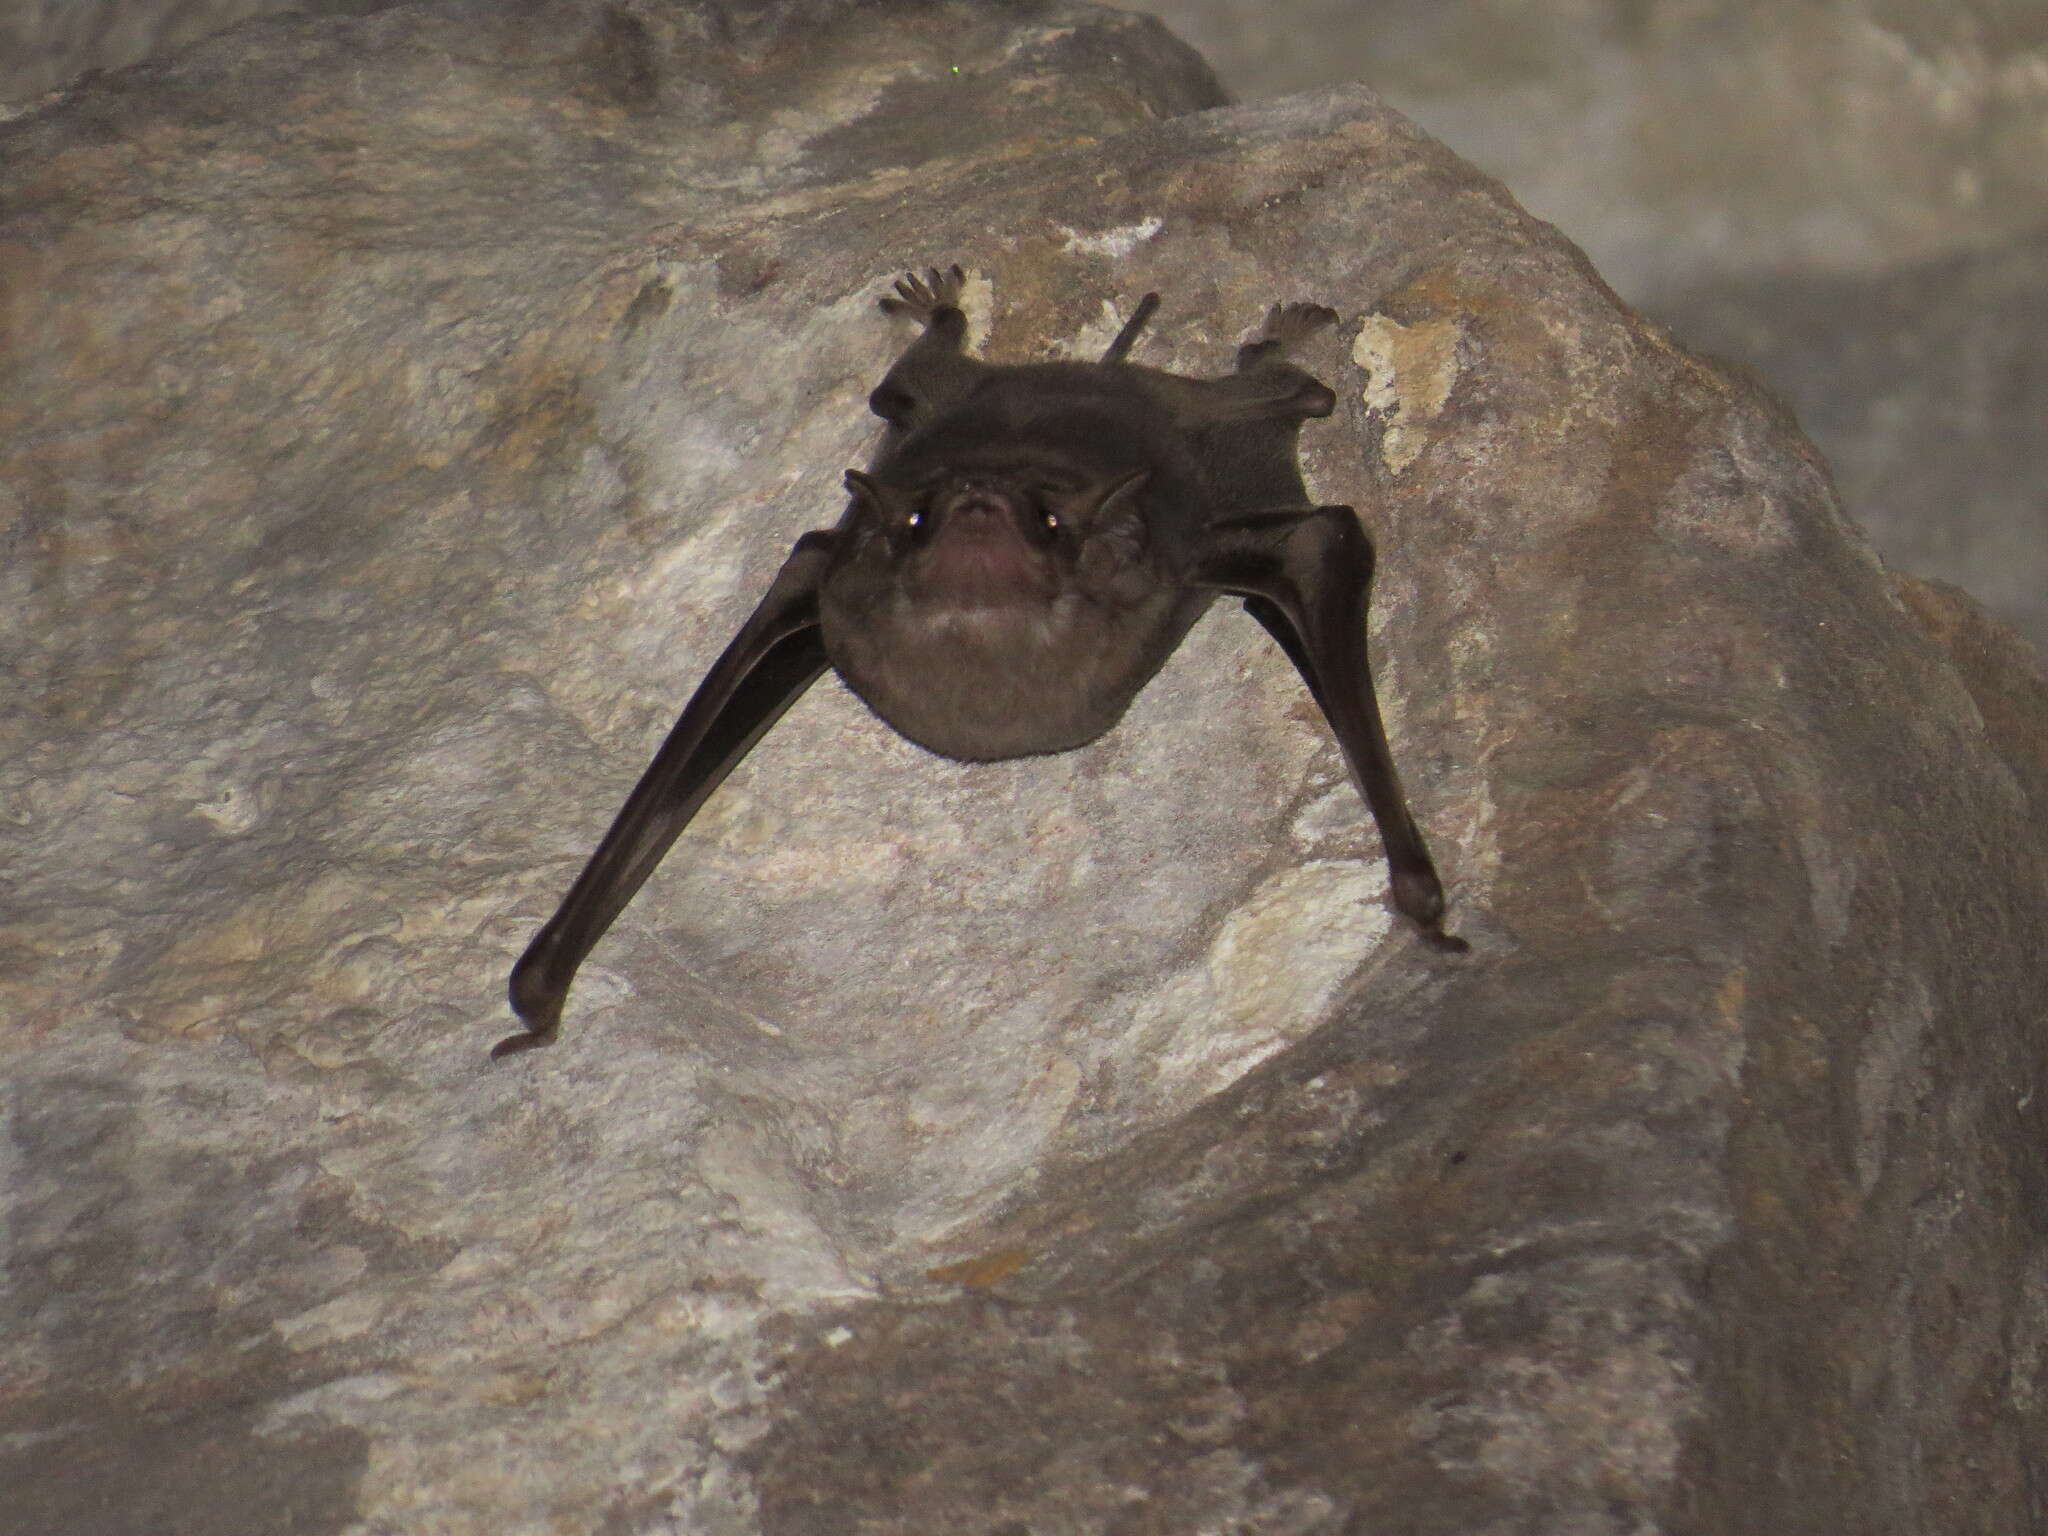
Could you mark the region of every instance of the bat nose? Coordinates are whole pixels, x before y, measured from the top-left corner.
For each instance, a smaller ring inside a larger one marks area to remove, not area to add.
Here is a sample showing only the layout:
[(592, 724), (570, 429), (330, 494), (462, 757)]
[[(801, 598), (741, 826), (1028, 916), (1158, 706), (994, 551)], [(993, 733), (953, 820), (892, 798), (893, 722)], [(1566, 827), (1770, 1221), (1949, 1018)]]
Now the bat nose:
[(980, 519), (999, 520), (1011, 518), (1014, 514), (1014, 503), (1010, 497), (989, 487), (970, 484), (950, 499), (946, 515), (964, 520)]
[(979, 476), (958, 478), (947, 490), (941, 499), (948, 512), (969, 513), (977, 512), (989, 515), (1004, 515), (1010, 511), (1016, 499), (1012, 492), (997, 481)]
[(1047, 541), (1044, 519), (1035, 512), (1027, 496), (996, 481), (979, 478), (963, 478), (938, 498), (936, 509), (938, 529), (948, 538), (987, 539), (1020, 538), (1028, 544), (1037, 545)]
[(1029, 491), (996, 479), (965, 477), (954, 482), (938, 500), (936, 522), (949, 539), (1017, 539), (1030, 549), (1044, 549), (1056, 540), (1060, 519), (1041, 507)]

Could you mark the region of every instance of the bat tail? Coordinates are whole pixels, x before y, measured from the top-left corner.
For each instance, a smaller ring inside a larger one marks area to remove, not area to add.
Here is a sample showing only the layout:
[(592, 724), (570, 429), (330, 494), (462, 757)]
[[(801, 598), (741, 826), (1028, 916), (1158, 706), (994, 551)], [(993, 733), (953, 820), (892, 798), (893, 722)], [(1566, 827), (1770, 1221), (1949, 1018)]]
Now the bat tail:
[(1139, 301), (1135, 311), (1103, 354), (1101, 361), (1106, 364), (1123, 362), (1159, 305), (1161, 296), (1155, 292), (1148, 292)]

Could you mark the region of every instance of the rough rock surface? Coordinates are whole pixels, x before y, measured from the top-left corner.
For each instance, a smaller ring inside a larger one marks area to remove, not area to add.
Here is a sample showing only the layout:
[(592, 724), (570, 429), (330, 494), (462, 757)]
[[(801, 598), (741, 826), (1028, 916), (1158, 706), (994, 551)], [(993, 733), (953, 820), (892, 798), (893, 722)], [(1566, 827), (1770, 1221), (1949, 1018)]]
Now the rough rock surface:
[(1620, 294), (1687, 342), (1754, 366), (1787, 399), (1837, 472), (1844, 504), (1895, 567), (1962, 585), (2048, 655), (2048, 433), (2048, 379), (2043, 232), (2048, 220), (2048, 7), (1998, 0), (1587, 0), (1555, 7), (1510, 0), (1385, 0), (1363, 7), (1346, 0), (1159, 0), (1145, 7), (1205, 53), (1229, 87), (1248, 99), (1362, 79), (1580, 243)]
[[(2048, 381), (2026, 362), (2048, 351), (2040, 266), (2048, 188), (2039, 147), (2048, 128), (2048, 10), (1999, 0), (1841, 0), (1789, 7), (1772, 0), (1619, 0), (1535, 8), (1522, 1), (1162, 0), (1143, 7), (1202, 50), (1231, 89), (1253, 99), (1362, 79), (1584, 246), (1619, 293), (1686, 341), (1757, 367), (1792, 406), (1836, 470), (1845, 506), (1895, 567), (1963, 586), (2048, 654), (2048, 453), (2036, 424), (2048, 415)], [(379, 9), (390, 0), (0, 0), (0, 113), (85, 69), (123, 65), (183, 44), (247, 15), (282, 10), (338, 15)]]
[[(0, 129), (0, 638), (16, 704), (0, 722), (6, 1200), (0, 1480), (21, 1529), (49, 1532), (1278, 1532), (2014, 1531), (2043, 1518), (2043, 926), (2048, 924), (2048, 684), (2024, 649), (1948, 590), (1893, 582), (1839, 513), (1825, 468), (1775, 407), (1623, 309), (1570, 245), (1362, 91), (1222, 112), (1205, 69), (1146, 23), (1100, 12), (931, 5), (802, 9), (803, 48), (759, 15), (662, 5), (439, 5), (247, 25), (176, 61), (98, 80)], [(585, 972), (557, 1048), (492, 1069), (504, 977), (708, 660), (874, 438), (861, 401), (901, 338), (872, 307), (896, 267), (955, 256), (976, 267), (977, 332), (995, 357), (1094, 350), (1147, 287), (1167, 295), (1145, 361), (1212, 369), (1273, 297), (1318, 297), (1348, 317), (1311, 362), (1345, 402), (1307, 441), (1310, 485), (1359, 507), (1384, 556), (1374, 638), (1397, 749), (1475, 952), (1443, 957), (1388, 924), (1371, 831), (1295, 678), (1248, 619), (1218, 612), (1106, 740), (1065, 757), (966, 768), (921, 755), (823, 684), (732, 780)]]
[[(76, 0), (56, 6), (41, 0), (0, 0), (0, 104), (24, 102), (61, 86), (87, 70), (118, 68), (191, 44), (237, 21), (286, 8), (287, 0)], [(347, 5), (311, 0), (291, 8), (340, 10)]]
[(1505, 182), (1527, 203), (1596, 250), (1603, 275), (1630, 295), (1745, 270), (1871, 271), (2035, 234), (2048, 210), (2048, 168), (2038, 150), (2048, 98), (2048, 11), (2003, 0), (1585, 0), (1549, 7), (1518, 0), (1387, 0), (1366, 9), (1338, 0), (1294, 0), (1265, 11), (1231, 0), (1159, 0), (1143, 6), (1204, 53), (1234, 92), (1258, 99), (1362, 78)]
[(1796, 411), (1800, 422), (1827, 451), (1843, 501), (1893, 566), (1962, 587), (2048, 654), (2048, 402), (2048, 234), (1999, 245), (1896, 266), (1877, 276), (1786, 272), (1724, 279), (1659, 295), (1655, 309), (1688, 343), (1754, 366)]

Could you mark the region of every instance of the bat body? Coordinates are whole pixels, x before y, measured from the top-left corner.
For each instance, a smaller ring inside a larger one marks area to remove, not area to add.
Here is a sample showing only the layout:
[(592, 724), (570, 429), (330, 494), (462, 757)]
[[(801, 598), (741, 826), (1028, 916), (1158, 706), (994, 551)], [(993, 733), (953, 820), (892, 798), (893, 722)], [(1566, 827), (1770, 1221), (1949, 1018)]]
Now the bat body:
[(511, 1004), (528, 1029), (498, 1044), (494, 1057), (550, 1042), (576, 970), (713, 789), (827, 665), (882, 719), (914, 742), (957, 760), (992, 760), (1076, 748), (1108, 730), (1218, 595), (1238, 595), (1296, 665), (1331, 726), (1382, 833), (1395, 905), (1441, 948), (1465, 947), (1442, 931), (1443, 889), (1399, 786), (1373, 692), (1364, 640), (1373, 551), (1350, 508), (1311, 506), (1295, 458), (1300, 423), (1332, 412), (1332, 391), (1286, 360), (1290, 347), (1337, 318), (1319, 305), (1276, 306), (1227, 376), (1200, 380), (1130, 364), (1124, 357), (1158, 300), (1150, 294), (1100, 363), (987, 364), (965, 356), (960, 268), (902, 279), (882, 307), (922, 319), (925, 329), (869, 397), (888, 429), (868, 472), (848, 471), (849, 505), (836, 527), (801, 537), (755, 612), (713, 666), (553, 918), (539, 932), (511, 974)]

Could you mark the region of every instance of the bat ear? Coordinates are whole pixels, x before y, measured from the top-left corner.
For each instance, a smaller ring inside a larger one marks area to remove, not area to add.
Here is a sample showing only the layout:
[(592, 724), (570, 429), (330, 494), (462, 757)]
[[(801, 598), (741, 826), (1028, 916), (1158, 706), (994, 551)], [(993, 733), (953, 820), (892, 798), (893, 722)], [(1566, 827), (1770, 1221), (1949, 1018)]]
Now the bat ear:
[(870, 475), (862, 475), (858, 469), (847, 469), (846, 474), (846, 488), (867, 511), (887, 514), (891, 500), (888, 487)]
[(902, 498), (900, 493), (858, 470), (848, 469), (844, 477), (846, 488), (863, 511), (885, 523), (900, 522), (908, 515), (901, 504)]
[(1080, 516), (1083, 521), (1093, 522), (1107, 516), (1131, 513), (1137, 498), (1151, 478), (1151, 469), (1141, 468), (1122, 476), (1106, 479), (1089, 488), (1080, 499)]
[(908, 390), (886, 379), (869, 396), (869, 407), (872, 414), (901, 429), (916, 410), (917, 400)]

